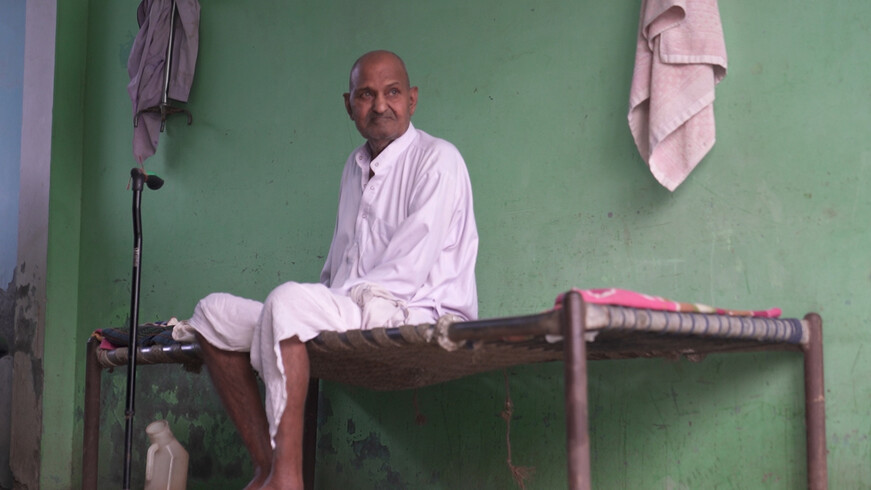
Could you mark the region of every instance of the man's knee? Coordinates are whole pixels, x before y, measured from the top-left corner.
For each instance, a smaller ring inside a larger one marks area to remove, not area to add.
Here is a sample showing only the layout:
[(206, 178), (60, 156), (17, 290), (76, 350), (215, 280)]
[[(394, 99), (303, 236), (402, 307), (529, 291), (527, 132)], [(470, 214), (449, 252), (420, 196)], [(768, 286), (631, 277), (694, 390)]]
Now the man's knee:
[(210, 294), (199, 300), (195, 308), (195, 313), (207, 314), (207, 313), (219, 308), (233, 297), (228, 293), (216, 292)]
[(268, 309), (273, 309), (276, 305), (289, 304), (295, 303), (310, 296), (309, 288), (314, 285), (308, 284), (303, 284), (295, 282), (287, 282), (278, 286), (271, 291), (264, 302), (264, 306)]
[(225, 293), (212, 293), (200, 300), (195, 307), (193, 316), (188, 322), (191, 327), (208, 340), (213, 345), (224, 350), (239, 351), (246, 351), (250, 349), (253, 332), (257, 325), (262, 309), (262, 303)]

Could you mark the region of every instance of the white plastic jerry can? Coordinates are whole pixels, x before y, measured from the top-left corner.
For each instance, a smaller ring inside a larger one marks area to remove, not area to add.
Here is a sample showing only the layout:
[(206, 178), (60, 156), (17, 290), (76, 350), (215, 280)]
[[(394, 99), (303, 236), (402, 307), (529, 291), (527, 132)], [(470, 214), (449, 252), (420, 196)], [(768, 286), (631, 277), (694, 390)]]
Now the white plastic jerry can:
[(187, 452), (173, 435), (166, 420), (161, 420), (150, 423), (146, 428), (146, 432), (152, 443), (147, 452), (145, 490), (185, 490), (186, 486), (189, 456)]

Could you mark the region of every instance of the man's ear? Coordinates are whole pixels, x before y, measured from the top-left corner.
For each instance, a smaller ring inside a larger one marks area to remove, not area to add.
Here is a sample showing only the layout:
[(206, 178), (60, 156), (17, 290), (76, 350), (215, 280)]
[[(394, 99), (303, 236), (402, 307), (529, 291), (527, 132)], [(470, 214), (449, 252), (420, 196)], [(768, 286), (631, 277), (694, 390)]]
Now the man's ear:
[(343, 94), (345, 106), (347, 112), (350, 118), (353, 119), (352, 106), (351, 108), (350, 97), (350, 93), (347, 93)]
[(416, 108), (417, 101), (418, 97), (418, 88), (419, 87), (415, 86), (410, 88), (409, 96), (410, 94), (410, 100), (409, 115), (413, 115)]

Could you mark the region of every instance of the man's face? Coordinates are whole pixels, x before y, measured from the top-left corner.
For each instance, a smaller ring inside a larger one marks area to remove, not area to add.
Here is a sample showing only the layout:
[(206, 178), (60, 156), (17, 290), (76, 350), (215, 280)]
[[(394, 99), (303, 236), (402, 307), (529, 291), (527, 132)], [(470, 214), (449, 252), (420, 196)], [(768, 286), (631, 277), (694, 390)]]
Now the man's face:
[(416, 106), (417, 98), (417, 87), (410, 87), (406, 71), (398, 59), (388, 54), (376, 53), (362, 59), (351, 73), (350, 92), (344, 95), (346, 108), (361, 135), (367, 140), (373, 155), (377, 155), (391, 142), (402, 135), (407, 129)]

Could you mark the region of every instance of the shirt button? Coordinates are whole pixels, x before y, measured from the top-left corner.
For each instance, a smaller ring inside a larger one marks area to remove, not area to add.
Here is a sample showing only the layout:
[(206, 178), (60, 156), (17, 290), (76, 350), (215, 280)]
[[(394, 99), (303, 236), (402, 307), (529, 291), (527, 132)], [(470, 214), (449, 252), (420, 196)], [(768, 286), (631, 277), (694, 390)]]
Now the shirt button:
[(379, 163), (377, 162), (373, 164), (375, 165), (373, 166), (378, 167), (379, 165)]
[(375, 188), (375, 186), (370, 186), (369, 188), (370, 190), (374, 190)]

